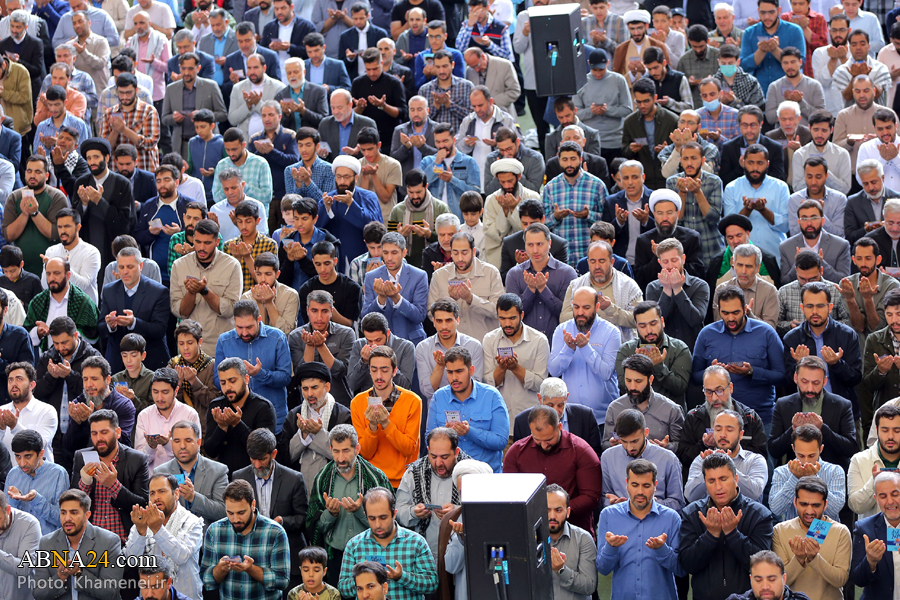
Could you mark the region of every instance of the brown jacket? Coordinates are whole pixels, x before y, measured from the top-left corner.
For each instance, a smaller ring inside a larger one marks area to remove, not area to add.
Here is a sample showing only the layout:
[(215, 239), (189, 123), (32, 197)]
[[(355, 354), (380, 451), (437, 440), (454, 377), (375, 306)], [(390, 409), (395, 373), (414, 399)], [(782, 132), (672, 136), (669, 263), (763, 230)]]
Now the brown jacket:
[[(626, 76), (626, 57), (628, 49), (628, 45), (631, 41), (630, 36), (629, 39), (617, 46), (613, 60), (613, 71)], [(670, 60), (667, 48), (664, 43), (652, 38), (647, 35), (647, 38), (652, 46), (662, 49), (663, 52), (667, 61)]]
[(446, 571), (444, 559), (447, 547), (450, 541), (450, 537), (453, 531), (449, 521), (459, 521), (463, 507), (457, 507), (445, 514), (441, 521), (439, 531), (437, 564), (439, 581), (438, 596), (439, 600), (454, 600), (454, 589), (453, 576)]

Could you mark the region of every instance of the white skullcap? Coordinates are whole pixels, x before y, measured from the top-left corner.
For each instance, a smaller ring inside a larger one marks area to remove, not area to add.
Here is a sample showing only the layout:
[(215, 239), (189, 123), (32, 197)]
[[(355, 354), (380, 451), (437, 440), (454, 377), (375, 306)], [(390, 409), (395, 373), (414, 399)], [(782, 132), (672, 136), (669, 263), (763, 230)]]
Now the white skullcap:
[(659, 202), (671, 202), (675, 204), (676, 208), (680, 211), (682, 207), (682, 201), (680, 195), (675, 191), (667, 189), (659, 189), (652, 192), (649, 199), (649, 203), (650, 211), (653, 212), (655, 205)]
[(645, 10), (631, 10), (626, 12), (623, 16), (623, 21), (627, 24), (634, 22), (642, 22), (647, 24), (651, 24), (651, 16), (649, 12)]
[(514, 158), (503, 158), (495, 161), (490, 168), (491, 174), (496, 177), (498, 173), (512, 173), (520, 176), (524, 170), (522, 163), (518, 160)]
[(337, 156), (332, 164), (332, 172), (334, 173), (338, 167), (345, 167), (351, 169), (357, 175), (359, 175), (361, 168), (360, 161), (352, 156), (344, 155)]
[(492, 474), (493, 470), (489, 464), (473, 459), (467, 459), (457, 462), (452, 472), (452, 481), (456, 483), (461, 475), (470, 474)]

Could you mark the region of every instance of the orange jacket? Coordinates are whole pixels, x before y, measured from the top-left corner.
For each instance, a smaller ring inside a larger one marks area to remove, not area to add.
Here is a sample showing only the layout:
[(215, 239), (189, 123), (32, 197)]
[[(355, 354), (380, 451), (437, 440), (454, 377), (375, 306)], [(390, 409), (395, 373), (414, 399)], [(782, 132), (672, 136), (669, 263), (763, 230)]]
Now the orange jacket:
[(350, 408), (353, 425), (358, 434), (362, 457), (384, 472), (394, 488), (398, 487), (408, 465), (418, 459), (422, 410), (422, 400), (412, 392), (397, 386), (401, 394), (390, 413), (389, 424), (386, 429), (379, 425), (377, 431), (372, 431), (365, 416), (368, 405), (369, 389), (353, 397)]

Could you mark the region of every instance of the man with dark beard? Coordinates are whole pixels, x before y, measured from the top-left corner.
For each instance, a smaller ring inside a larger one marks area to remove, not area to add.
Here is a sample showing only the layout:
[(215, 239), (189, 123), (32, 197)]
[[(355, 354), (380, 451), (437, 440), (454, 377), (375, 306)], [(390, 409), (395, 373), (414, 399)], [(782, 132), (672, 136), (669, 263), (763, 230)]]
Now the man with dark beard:
[(551, 565), (553, 585), (553, 597), (557, 600), (584, 600), (593, 593), (597, 585), (596, 555), (597, 551), (596, 544), (588, 531), (567, 522), (571, 512), (569, 493), (557, 484), (551, 484), (546, 487), (548, 510), (548, 520), (551, 550)]
[(218, 362), (217, 369), (223, 395), (211, 402), (207, 416), (206, 438), (204, 442), (204, 448), (209, 456), (229, 467), (229, 472), (235, 472), (252, 463), (247, 450), (247, 441), (252, 431), (262, 428), (268, 428), (274, 435), (276, 420), (275, 409), (270, 401), (250, 390), (249, 386), (250, 374), (244, 361), (238, 358), (231, 357)]
[(137, 98), (138, 85), (136, 76), (130, 73), (121, 73), (116, 80), (116, 92), (119, 102), (108, 114), (101, 117), (100, 136), (108, 140), (113, 150), (120, 144), (126, 143), (133, 144), (137, 151), (137, 168), (154, 172), (159, 164), (159, 152), (157, 148), (161, 129), (158, 113), (153, 104), (145, 103)]
[[(425, 248), (430, 244), (439, 240), (435, 223), (436, 218), (443, 214), (450, 213), (450, 208), (446, 203), (432, 195), (428, 188), (428, 183), (424, 172), (416, 167), (406, 172), (404, 179), (404, 183), (407, 195), (405, 199), (394, 206), (389, 215), (388, 222), (392, 228), (396, 226), (396, 231), (405, 237), (407, 241), (408, 255), (412, 257), (422, 257)], [(415, 265), (422, 264), (417, 261), (413, 261)]]
[[(290, 554), (293, 558), (306, 546), (303, 534), (306, 524), (308, 497), (304, 479), (300, 473), (278, 463), (275, 459), (278, 453), (276, 438), (269, 429), (258, 429), (249, 434), (247, 441), (247, 451), (252, 464), (234, 473), (233, 480), (244, 480), (254, 487), (255, 497), (258, 498), (257, 513), (274, 521), (282, 526), (288, 534)], [(302, 583), (301, 566), (297, 560), (291, 559), (291, 582), (286, 589), (291, 589)]]
[[(92, 524), (115, 533), (124, 543), (133, 524), (132, 509), (136, 503), (143, 506), (148, 503), (149, 471), (147, 456), (119, 442), (119, 438), (125, 434), (119, 426), (118, 415), (112, 410), (105, 409), (94, 412), (90, 417), (90, 447), (85, 443), (80, 447), (88, 447), (75, 453), (71, 487), (79, 489), (91, 497), (93, 511)], [(98, 462), (86, 462), (85, 452), (94, 450), (100, 458)], [(125, 435), (126, 440), (131, 436)]]
[(797, 254), (804, 249), (815, 249), (823, 260), (824, 278), (829, 281), (839, 281), (850, 274), (850, 246), (846, 239), (823, 230), (824, 218), (823, 204), (820, 200), (808, 199), (801, 203), (797, 210), (797, 217), (801, 232), (780, 243), (782, 282), (787, 283), (796, 279), (796, 270), (793, 264)]
[(689, 502), (697, 501), (707, 494), (706, 486), (702, 468), (703, 460), (714, 452), (723, 452), (731, 458), (737, 471), (740, 483), (741, 493), (752, 499), (761, 498), (768, 479), (768, 470), (765, 457), (740, 447), (743, 434), (743, 421), (740, 415), (732, 410), (724, 409), (715, 418), (713, 424), (713, 435), (716, 447), (705, 450), (698, 455), (691, 464), (687, 480), (684, 487), (685, 498)]
[(655, 190), (649, 197), (649, 207), (656, 226), (638, 237), (636, 243), (634, 268), (635, 280), (641, 289), (646, 289), (649, 284), (657, 279), (662, 267), (657, 259), (656, 246), (665, 239), (674, 238), (681, 242), (686, 257), (685, 270), (696, 277), (703, 277), (705, 272), (700, 234), (696, 231), (677, 225), (685, 203), (679, 193), (670, 189), (664, 188)]
[[(751, 589), (743, 594), (732, 594), (729, 599), (736, 600), (809, 600), (810, 596), (787, 585), (787, 575), (785, 571), (785, 563), (775, 552), (768, 550), (762, 550), (749, 557)], [(845, 536), (844, 541), (849, 544), (850, 540)], [(816, 543), (816, 553), (820, 549)], [(803, 556), (805, 567), (806, 556)], [(793, 558), (801, 559), (800, 555)], [(836, 590), (840, 594), (840, 587)], [(793, 585), (797, 585), (796, 579)], [(826, 561), (826, 565), (831, 566)]]
[(503, 462), (503, 473), (542, 473), (546, 475), (548, 484), (558, 484), (571, 496), (572, 522), (593, 534), (594, 528), (594, 512), (601, 498), (600, 460), (587, 442), (563, 429), (556, 411), (548, 406), (541, 405), (531, 409), (528, 416), (531, 435), (514, 443), (507, 452)]
[[(649, 460), (639, 458), (630, 462), (625, 468), (626, 478), (622, 480), (627, 490), (627, 497), (601, 511), (598, 530), (607, 533), (598, 540), (598, 553), (596, 566), (599, 573), (605, 576), (613, 573), (613, 597), (624, 597), (627, 589), (637, 597), (651, 597), (669, 600), (676, 600), (675, 574), (680, 572), (676, 554), (673, 548), (677, 543), (681, 526), (681, 518), (677, 511), (661, 504), (654, 498), (657, 494), (657, 467)], [(645, 536), (656, 535), (645, 540)]]
[(30, 430), (39, 434), (43, 440), (45, 451), (44, 455), (49, 462), (53, 462), (53, 453), (50, 445), (56, 432), (57, 417), (52, 406), (35, 398), (32, 393), (35, 385), (36, 371), (30, 362), (13, 362), (4, 369), (7, 380), (8, 396), (11, 402), (0, 405), (0, 442), (9, 452), (9, 456), (14, 456), (12, 445), (13, 438), (19, 431)]
[[(484, 204), (484, 212), (482, 218), (485, 236), (483, 252), (483, 259), (500, 269), (502, 253), (501, 249), (504, 238), (520, 230), (521, 226), (518, 208), (523, 201), (540, 200), (540, 196), (523, 176), (525, 172), (523, 163), (515, 157), (518, 140), (515, 134), (508, 130), (502, 129), (497, 132), (498, 146), (502, 143), (511, 144), (513, 149), (507, 151), (511, 156), (496, 156), (490, 161), (491, 187)], [(504, 138), (504, 130), (509, 137)], [(544, 169), (540, 169), (541, 177)]]
[(108, 169), (112, 152), (109, 142), (103, 138), (91, 138), (81, 142), (80, 151), (87, 163), (91, 173), (77, 179), (74, 188), (80, 201), (73, 202), (74, 208), (81, 216), (82, 227), (81, 236), (87, 243), (100, 250), (101, 264), (105, 265), (116, 258), (111, 253), (111, 243), (118, 235), (130, 233), (135, 223), (134, 201), (130, 181), (125, 177)]
[[(682, 172), (668, 176), (665, 187), (678, 193), (682, 200), (683, 208), (680, 212), (680, 217), (686, 228), (696, 231), (700, 234), (700, 238), (703, 262), (708, 265), (724, 247), (723, 239), (718, 230), (717, 225), (723, 213), (722, 193), (723, 187), (721, 179), (708, 170), (711, 164), (704, 155), (707, 147), (715, 149), (714, 145), (704, 140), (695, 133), (698, 141), (688, 141), (678, 148), (678, 159)], [(699, 129), (699, 116), (689, 115), (681, 118), (695, 119)], [(712, 170), (718, 170), (714, 160), (711, 165)]]
[[(620, 390), (624, 390), (624, 394), (611, 403), (606, 413), (603, 444), (603, 450), (621, 443), (615, 432), (615, 424), (619, 414), (628, 409), (635, 409), (640, 411), (648, 422), (649, 439), (652, 443), (675, 452), (679, 443), (684, 422), (683, 408), (653, 387), (656, 379), (656, 364), (650, 354), (634, 353), (636, 345), (632, 345), (632, 352), (623, 360), (621, 347), (617, 359), (617, 372)], [(645, 332), (646, 339), (653, 340), (641, 344), (651, 346), (657, 350), (656, 354), (660, 360), (664, 357), (659, 354), (659, 347), (655, 345), (663, 340), (662, 326), (657, 312), (650, 308), (643, 315), (650, 318), (655, 317), (656, 325)], [(679, 369), (686, 386), (689, 370), (684, 363), (690, 359), (683, 355)], [(662, 352), (667, 353), (667, 349), (663, 347)], [(673, 338), (667, 338), (670, 344)], [(673, 347), (673, 354), (677, 353)]]

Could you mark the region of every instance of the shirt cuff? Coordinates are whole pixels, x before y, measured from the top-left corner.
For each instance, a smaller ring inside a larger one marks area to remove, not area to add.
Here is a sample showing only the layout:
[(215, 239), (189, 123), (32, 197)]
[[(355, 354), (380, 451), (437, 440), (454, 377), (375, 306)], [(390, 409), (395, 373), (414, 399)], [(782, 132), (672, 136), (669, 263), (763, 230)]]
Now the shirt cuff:
[(37, 328), (36, 326), (31, 329), (29, 336), (33, 345), (36, 346), (40, 345), (41, 341), (37, 333)]
[(328, 217), (331, 219), (336, 218), (332, 209), (328, 209), (327, 212)]

